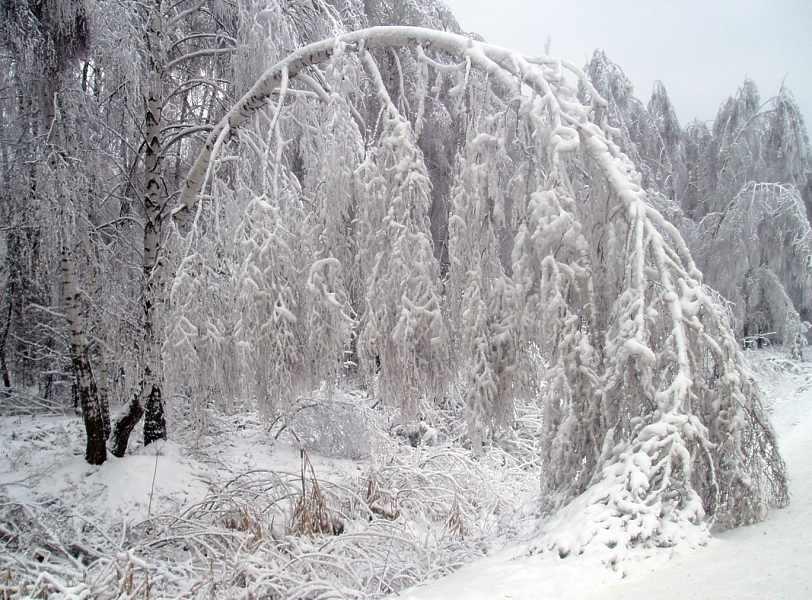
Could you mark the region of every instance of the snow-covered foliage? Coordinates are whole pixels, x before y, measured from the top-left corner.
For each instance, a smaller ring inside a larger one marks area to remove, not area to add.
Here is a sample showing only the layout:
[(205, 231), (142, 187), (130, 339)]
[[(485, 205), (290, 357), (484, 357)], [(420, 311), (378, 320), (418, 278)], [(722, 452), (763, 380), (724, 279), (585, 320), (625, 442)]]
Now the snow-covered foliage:
[(447, 287), (448, 311), (452, 316), (457, 352), (456, 360), (464, 369), (462, 385), (470, 431), (476, 435), (474, 444), (481, 445), (480, 436), (510, 423), (514, 390), (513, 376), (517, 363), (516, 291), (500, 260), (497, 227), (505, 222), (498, 189), (498, 139), (483, 132), (469, 142), (461, 171), (453, 189), (449, 222), (449, 249), (450, 263)]
[(812, 232), (800, 194), (793, 185), (774, 183), (752, 183), (745, 186), (722, 212), (710, 213), (699, 222), (694, 241), (702, 270), (724, 297), (731, 301), (739, 333), (745, 337), (774, 334), (787, 345), (794, 344), (799, 337), (805, 341), (806, 327), (796, 307), (808, 307), (812, 301)]
[(523, 301), (521, 329), (526, 342), (540, 349), (550, 364), (543, 377), (548, 382), (543, 391), (544, 431), (542, 438), (542, 485), (544, 501), (551, 506), (570, 499), (584, 491), (594, 471), (602, 438), (599, 414), (599, 357), (594, 346), (594, 297), (587, 244), (577, 217), (574, 201), (563, 189), (535, 192), (531, 197), (528, 224), (520, 229), (514, 250), (514, 275)]
[(417, 146), (410, 126), (391, 102), (371, 56), (367, 53), (363, 59), (383, 102), (380, 139), (357, 170), (358, 187), (363, 203), (359, 208), (361, 222), (366, 229), (359, 241), (361, 263), (366, 282), (365, 307), (358, 343), (360, 356), (369, 374), (380, 368), (379, 391), (385, 400), (399, 402), (405, 419), (415, 418), (420, 393), (432, 395), (443, 386), (447, 338), (439, 291), (439, 268), (434, 258), (429, 227), (430, 183), (420, 150)]
[[(144, 444), (173, 435), (206, 460), (239, 431), (245, 414), (258, 415), (251, 426), (298, 448), (301, 462), (291, 468), (212, 473), (207, 496), (178, 514), (153, 515), (133, 527), (53, 529), (49, 519), (72, 515), (65, 501), (49, 512), (17, 498), (1, 505), (15, 556), (41, 546), (48, 556), (25, 555), (18, 580), (29, 592), (134, 597), (159, 588), (163, 594), (378, 597), (435, 576), (484, 551), (487, 536), (517, 534), (509, 523), (512, 487), (542, 482), (533, 503), (543, 517), (541, 545), (563, 556), (589, 549), (665, 546), (761, 519), (769, 507), (787, 503), (787, 477), (760, 394), (742, 355), (742, 336), (774, 332), (796, 355), (801, 351), (812, 298), (807, 144), (803, 120), (786, 89), (764, 106), (750, 82), (725, 104), (711, 129), (695, 123), (684, 133), (662, 84), (645, 106), (619, 68), (598, 52), (585, 71), (552, 56), (530, 58), (458, 33), (452, 15), (436, 0), (399, 2), (311, 0), (227, 3), (209, 0), (184, 8), (183, 3), (122, 3), (127, 19), (112, 19), (99, 1), (84, 15), (84, 3), (65, 3), (66, 14), (30, 26), (74, 21), (49, 34), (64, 51), (47, 75), (49, 85), (38, 102), (1, 100), (0, 118), (22, 142), (2, 146), (3, 214), (13, 218), (1, 238), (0, 354), (6, 395), (19, 399), (36, 378), (71, 371), (87, 422), (94, 404), (81, 394), (95, 375), (101, 402), (128, 403), (111, 434), (112, 460), (92, 473), (126, 466), (129, 435), (145, 413)], [(360, 479), (327, 483), (306, 450), (369, 460)], [(29, 80), (19, 61), (0, 72), (15, 90)], [(3, 38), (3, 46), (17, 56), (31, 40)], [(331, 400), (343, 385), (363, 389), (367, 395)], [(43, 314), (30, 326), (22, 310)], [(13, 1), (17, 24), (28, 18)], [(88, 424), (90, 437), (110, 431)], [(74, 548), (70, 534), (91, 540)], [(85, 25), (100, 34), (83, 39)], [(579, 523), (562, 531), (562, 518)]]

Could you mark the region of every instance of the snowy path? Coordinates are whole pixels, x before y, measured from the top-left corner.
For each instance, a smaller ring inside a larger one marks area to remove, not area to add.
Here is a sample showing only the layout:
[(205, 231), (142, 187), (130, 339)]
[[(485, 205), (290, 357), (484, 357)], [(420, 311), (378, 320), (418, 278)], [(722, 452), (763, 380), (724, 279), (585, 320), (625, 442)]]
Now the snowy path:
[(528, 557), (519, 549), (477, 562), (440, 581), (413, 590), (402, 596), (410, 600), (438, 600), (446, 598), (464, 598), (468, 600), (647, 600), (657, 599), (702, 600), (812, 600), (812, 365), (806, 363), (803, 367), (782, 377), (763, 378), (762, 383), (773, 400), (775, 425), (791, 479), (791, 505), (785, 509), (773, 511), (765, 522), (716, 535), (706, 547), (694, 550), (663, 551), (644, 559), (626, 561), (622, 576), (603, 567), (598, 561), (584, 557), (561, 560), (549, 555)]

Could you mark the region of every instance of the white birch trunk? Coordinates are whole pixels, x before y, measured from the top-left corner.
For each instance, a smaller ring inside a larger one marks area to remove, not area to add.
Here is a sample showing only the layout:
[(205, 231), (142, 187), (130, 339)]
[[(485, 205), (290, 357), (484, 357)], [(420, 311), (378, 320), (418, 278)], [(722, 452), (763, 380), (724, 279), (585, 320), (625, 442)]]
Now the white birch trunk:
[(86, 432), (86, 449), (85, 458), (88, 463), (97, 465), (105, 462), (107, 456), (106, 443), (107, 438), (104, 417), (105, 413), (88, 358), (88, 342), (84, 333), (80, 307), (81, 301), (70, 251), (63, 246), (62, 251), (62, 297), (70, 334), (70, 353), (74, 376)]
[(150, 12), (147, 30), (147, 44), (150, 54), (148, 58), (148, 78), (145, 97), (145, 147), (144, 170), (145, 184), (144, 205), (143, 274), (143, 332), (142, 345), (139, 349), (142, 376), (126, 412), (117, 422), (113, 443), (113, 453), (117, 456), (124, 456), (131, 431), (140, 419), (145, 415), (144, 434), (145, 445), (160, 439), (166, 439), (166, 425), (164, 415), (161, 388), (161, 344), (157, 329), (156, 311), (160, 295), (160, 261), (159, 256), (163, 231), (164, 185), (162, 168), (161, 123), (163, 100), (163, 30), (161, 0), (155, 0)]

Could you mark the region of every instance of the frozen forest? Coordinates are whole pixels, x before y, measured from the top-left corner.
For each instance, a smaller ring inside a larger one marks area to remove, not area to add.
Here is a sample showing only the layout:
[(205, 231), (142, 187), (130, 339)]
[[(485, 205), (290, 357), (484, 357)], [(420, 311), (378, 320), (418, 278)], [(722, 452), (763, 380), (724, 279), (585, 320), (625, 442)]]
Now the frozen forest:
[[(404, 593), (410, 598), (624, 598), (668, 598), (645, 589), (644, 571), (659, 566), (663, 581), (681, 582), (678, 564), (696, 574), (740, 551), (743, 564), (781, 563), (774, 599), (812, 597), (811, 560), (812, 502), (812, 355), (812, 156), (802, 113), (788, 88), (761, 91), (748, 79), (720, 105), (714, 121), (681, 123), (662, 83), (643, 101), (620, 66), (598, 49), (584, 65), (548, 54), (524, 55), (464, 31), (442, 0), (0, 0), (0, 598), (116, 599), (183, 598), (369, 599)], [(609, 591), (624, 578), (640, 590)]]

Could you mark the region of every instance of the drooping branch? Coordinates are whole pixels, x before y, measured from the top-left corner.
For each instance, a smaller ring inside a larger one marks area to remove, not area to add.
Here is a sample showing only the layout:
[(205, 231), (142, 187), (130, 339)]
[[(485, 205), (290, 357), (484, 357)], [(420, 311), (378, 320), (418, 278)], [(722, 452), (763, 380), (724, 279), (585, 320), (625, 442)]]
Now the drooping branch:
[(224, 48), (210, 48), (196, 51), (183, 55), (168, 62), (164, 67), (167, 71), (172, 69), (182, 63), (201, 57), (232, 53), (236, 51), (236, 48), (230, 47)]
[[(399, 27), (383, 26), (360, 30), (303, 47), (268, 69), (216, 125), (201, 149), (184, 183), (179, 205), (173, 212), (173, 216), (182, 229), (192, 216), (209, 168), (218, 148), (228, 136), (245, 124), (280, 86), (284, 78), (293, 79), (303, 70), (329, 61), (339, 52), (411, 46), (434, 49), (466, 59), (516, 96), (520, 96), (523, 84), (554, 112), (569, 111), (574, 113), (553, 117), (559, 122), (582, 123), (587, 121), (587, 115), (582, 113), (582, 106), (571, 100), (560, 100), (556, 97), (554, 85), (559, 85), (563, 77), (562, 68), (576, 75), (579, 80), (586, 80), (582, 72), (569, 63), (562, 63), (551, 58), (527, 60), (510, 50), (498, 46), (482, 43), (460, 35), (416, 27)], [(567, 142), (560, 149), (572, 149), (575, 138), (573, 129), (561, 126), (557, 128), (555, 143)], [(593, 102), (599, 104), (606, 103), (594, 92)], [(547, 80), (548, 74), (553, 83)]]

